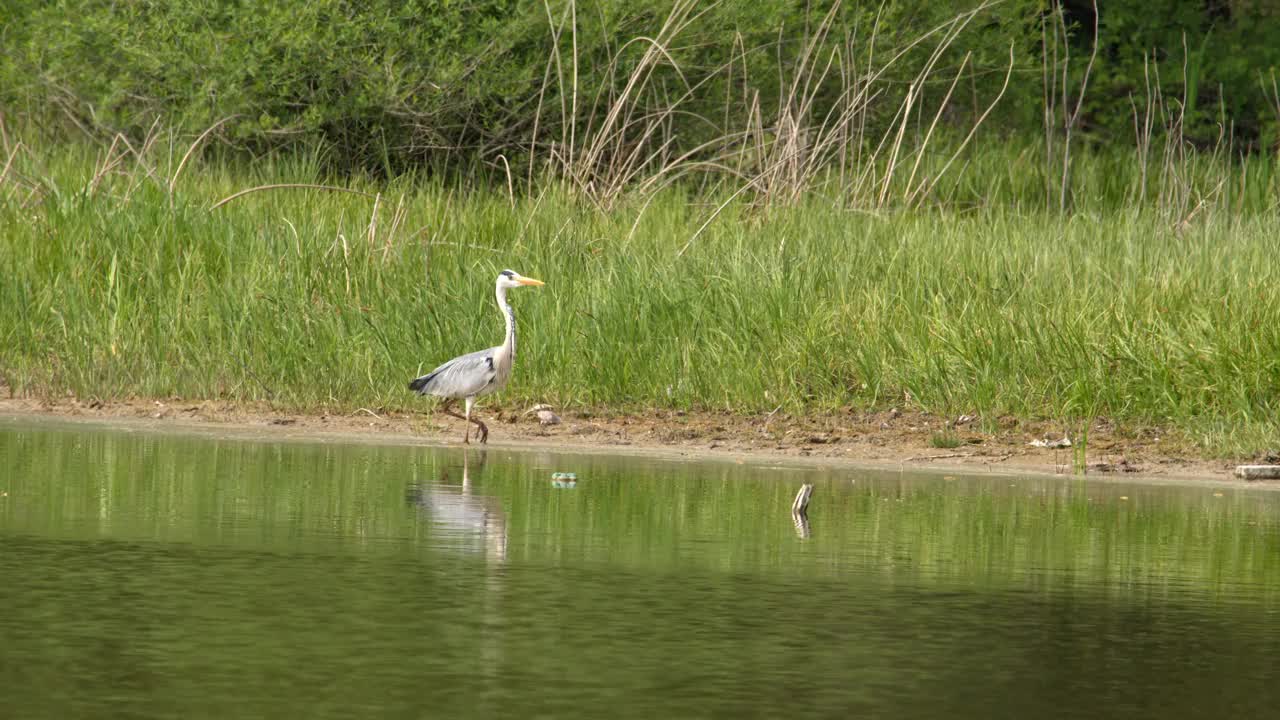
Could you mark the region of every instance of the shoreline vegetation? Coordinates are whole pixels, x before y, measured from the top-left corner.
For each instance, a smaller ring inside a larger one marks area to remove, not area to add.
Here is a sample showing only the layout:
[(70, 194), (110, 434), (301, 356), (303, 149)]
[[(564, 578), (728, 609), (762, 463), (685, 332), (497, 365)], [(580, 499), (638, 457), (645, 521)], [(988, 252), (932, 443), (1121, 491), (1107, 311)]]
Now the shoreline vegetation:
[[(1207, 119), (1192, 72), (1209, 51), (1186, 49), (1176, 90), (1155, 65), (1125, 89), (1131, 139), (1102, 142), (1105, 113), (1089, 100), (1100, 43), (1056, 5), (1027, 25), (1024, 3), (985, 3), (887, 33), (888, 18), (835, 2), (767, 44), (755, 44), (779, 18), (758, 17), (757, 35), (718, 34), (716, 22), (741, 22), (685, 1), (620, 19), (602, 15), (594, 36), (569, 1), (527, 29), (542, 60), (529, 85), (473, 88), (492, 108), (435, 107), (432, 95), (399, 94), (383, 108), (408, 134), (394, 141), (352, 102), (369, 98), (303, 73), (226, 89), (181, 95), (193, 48), (157, 68), (139, 48), (134, 70), (98, 87), (85, 48), (55, 32), (41, 63), (61, 47), (68, 65), (31, 68), (31, 82), (0, 89), (0, 382), (10, 397), (87, 404), (177, 397), (299, 414), (406, 413), (424, 408), (404, 383), (447, 358), (494, 344), (502, 329), (490, 292), (495, 274), (506, 266), (547, 281), (544, 291), (515, 299), (521, 342), (512, 384), (479, 411), (549, 403), (564, 412), (642, 416), (657, 412), (747, 418), (778, 414), (817, 418), (897, 412), (971, 418), (979, 435), (1050, 425), (1075, 439), (1083, 457), (1097, 432), (1126, 443), (1157, 434), (1180, 453), (1203, 458), (1256, 458), (1280, 448), (1280, 175), (1261, 120), (1239, 141), (1221, 103), (1217, 139), (1202, 135)], [(222, 97), (227, 108), (301, 88), (319, 94), (294, 125), (240, 111), (208, 117), (208, 97)], [(151, 42), (146, 23), (183, 20), (157, 8), (153, 16), (86, 15), (85, 23), (124, 23), (102, 42)], [(342, 53), (290, 54), (317, 41), (301, 23), (277, 69), (325, 71)], [(423, 76), (412, 85), (453, 99), (481, 67), (443, 63), (454, 84)], [(400, 65), (388, 60), (333, 75), (365, 82)], [(927, 444), (945, 449), (960, 433), (945, 426), (932, 429)], [(231, 16), (192, 24), (192, 33), (255, 19)], [(0, 75), (17, 73), (29, 53), (0, 59)], [(22, 4), (41, 23), (60, 12)], [(439, 116), (402, 113), (411, 100)]]
[(1203, 456), (1250, 456), (1279, 446), (1276, 409), (1280, 392), (1280, 297), (1275, 259), (1280, 218), (1209, 208), (1177, 226), (1150, 209), (1058, 215), (1000, 208), (872, 211), (839, 207), (816, 195), (778, 208), (709, 200), (671, 188), (603, 210), (552, 183), (531, 197), (445, 188), (428, 181), (346, 182), (355, 194), (296, 187), (252, 193), (211, 211), (217, 202), (247, 187), (276, 183), (336, 184), (308, 168), (274, 163), (251, 169), (189, 161), (173, 193), (143, 163), (112, 169), (86, 145), (18, 152), (24, 177), (40, 166), (41, 201), (25, 204), (9, 186), (0, 285), (0, 381), (14, 397), (100, 400), (171, 397), (268, 404), (284, 412), (341, 413), (364, 407), (403, 412), (423, 407), (403, 384), (444, 359), (491, 344), (502, 329), (490, 292), (497, 271), (509, 265), (547, 280), (545, 292), (516, 299), (521, 342), (513, 384), (494, 403), (513, 408), (543, 402), (568, 410), (828, 413), (898, 408), (947, 416), (974, 415), (988, 432), (1003, 418), (1055, 422), (1074, 436), (1101, 417), (1124, 433), (1157, 426)]

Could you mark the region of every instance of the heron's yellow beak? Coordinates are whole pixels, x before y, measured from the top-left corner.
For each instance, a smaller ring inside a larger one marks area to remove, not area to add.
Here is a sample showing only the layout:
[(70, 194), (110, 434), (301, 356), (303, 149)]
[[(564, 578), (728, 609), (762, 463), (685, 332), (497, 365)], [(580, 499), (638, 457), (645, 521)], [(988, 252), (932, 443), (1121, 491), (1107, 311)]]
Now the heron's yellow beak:
[(543, 286), (545, 283), (539, 280), (534, 279), (521, 276), (516, 279), (520, 285), (531, 286)]

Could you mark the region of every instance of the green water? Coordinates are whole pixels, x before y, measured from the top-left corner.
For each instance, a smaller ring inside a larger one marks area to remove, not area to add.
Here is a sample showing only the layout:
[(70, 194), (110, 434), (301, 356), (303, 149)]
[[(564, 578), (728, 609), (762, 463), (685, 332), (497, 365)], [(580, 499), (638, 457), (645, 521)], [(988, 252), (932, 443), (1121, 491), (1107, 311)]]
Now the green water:
[[(442, 717), (652, 718), (673, 717), (1264, 717), (1277, 708), (1280, 647), (1280, 493), (1242, 488), (1145, 486), (1047, 478), (907, 476), (896, 473), (806, 470), (533, 453), (240, 440), (128, 432), (0, 418), (0, 717)], [(797, 528), (787, 508), (802, 481), (816, 484), (807, 528)], [(553, 471), (577, 472), (576, 488), (553, 488)]]

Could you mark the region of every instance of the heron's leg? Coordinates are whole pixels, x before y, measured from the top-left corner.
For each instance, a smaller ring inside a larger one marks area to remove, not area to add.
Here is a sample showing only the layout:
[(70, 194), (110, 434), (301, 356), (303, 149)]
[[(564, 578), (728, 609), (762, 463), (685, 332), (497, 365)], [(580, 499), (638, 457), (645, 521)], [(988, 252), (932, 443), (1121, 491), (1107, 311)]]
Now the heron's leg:
[[(440, 410), (446, 414), (459, 419), (469, 420), (470, 419), (450, 409), (454, 401), (454, 398), (446, 398), (440, 407)], [(464, 442), (469, 444), (469, 433), (470, 421), (466, 425), (466, 432), (464, 435)], [(470, 405), (468, 401), (468, 410)]]
[(466, 398), (466, 412), (469, 421), (477, 425), (480, 433), (479, 440), (481, 444), (487, 443), (488, 430), (486, 425), (478, 419), (471, 418), (471, 412), (475, 402), (473, 397)]
[(462, 442), (466, 442), (466, 445), (471, 445), (471, 407), (476, 402), (469, 397), (465, 400), (467, 408), (466, 413), (467, 413), (466, 418), (462, 418), (467, 422), (461, 426), (466, 429), (462, 429)]

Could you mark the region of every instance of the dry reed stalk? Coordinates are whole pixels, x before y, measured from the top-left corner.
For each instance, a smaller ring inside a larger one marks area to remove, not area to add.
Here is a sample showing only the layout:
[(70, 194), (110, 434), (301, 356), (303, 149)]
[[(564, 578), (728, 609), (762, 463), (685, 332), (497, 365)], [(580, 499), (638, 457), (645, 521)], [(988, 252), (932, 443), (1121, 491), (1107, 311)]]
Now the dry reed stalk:
[[(676, 254), (681, 256), (721, 212), (744, 192), (751, 190), (758, 196), (754, 204), (797, 201), (830, 166), (838, 167), (843, 197), (861, 196), (865, 187), (877, 188), (868, 205), (886, 205), (914, 108), (918, 107), (924, 86), (943, 54), (975, 17), (995, 3), (986, 3), (924, 32), (877, 67), (874, 52), (879, 15), (870, 39), (866, 70), (862, 74), (840, 57), (840, 48), (853, 48), (853, 38), (847, 35), (840, 46), (824, 52), (836, 8), (812, 32), (789, 83), (782, 94), (775, 127), (766, 131), (756, 92), (746, 101), (748, 124), (739, 137), (747, 142), (725, 141), (739, 147), (735, 163), (712, 162), (705, 167), (732, 172), (745, 178), (745, 184), (719, 204)], [(886, 91), (876, 85), (892, 66), (931, 37), (940, 37), (921, 70), (916, 74), (894, 118), (869, 156), (863, 157), (869, 106)], [(965, 66), (962, 62), (917, 152), (903, 196), (916, 203), (929, 194), (1004, 96), (1011, 78), (1014, 59), (1011, 46), (1010, 62), (1001, 91), (975, 122), (960, 147), (936, 177), (915, 184), (915, 178), (942, 111), (949, 102)], [(821, 122), (809, 124), (812, 105), (832, 67), (838, 67), (843, 91)], [(892, 149), (883, 178), (878, 175), (878, 159), (887, 146)], [(854, 180), (845, 180), (849, 163), (859, 169)], [(759, 166), (754, 175), (747, 175), (750, 154)]]
[(505, 172), (507, 182), (508, 196), (510, 206), (514, 211), (516, 204), (513, 180), (510, 164), (505, 156), (500, 154), (498, 157), (502, 162)]
[[(563, 99), (566, 84), (558, 44), (564, 28), (556, 25), (548, 11), (548, 20), (552, 25), (553, 47), (539, 98), (539, 123), (551, 66), (556, 68), (556, 82), (561, 91), (561, 146), (551, 149), (551, 158), (561, 173), (585, 197), (602, 209), (611, 206), (631, 185), (643, 178), (645, 188), (661, 183), (661, 175), (692, 170), (681, 166), (698, 153), (683, 152), (676, 156), (675, 116), (682, 115), (713, 126), (708, 119), (682, 110), (680, 106), (731, 63), (707, 75), (702, 81), (692, 86), (667, 47), (681, 32), (715, 5), (699, 6), (691, 0), (677, 1), (655, 35), (633, 38), (612, 52), (606, 78), (588, 106), (579, 102), (580, 88), (571, 88), (571, 103)], [(646, 47), (617, 94), (612, 91), (618, 68), (626, 51), (639, 43)], [(654, 72), (661, 63), (671, 67), (684, 88), (674, 99), (666, 87), (654, 84)], [(715, 143), (703, 143), (698, 152), (714, 147)], [(579, 119), (579, 108), (587, 108), (587, 114)]]
[[(1059, 46), (1059, 23), (1048, 21), (1054, 5), (1050, 13), (1042, 13), (1040, 18), (1042, 61), (1042, 123), (1044, 134), (1046, 167), (1053, 164), (1056, 121), (1058, 50)], [(1052, 187), (1048, 179), (1050, 175), (1046, 171), (1045, 190), (1045, 207), (1052, 207)], [(1052, 39), (1049, 34), (1050, 26), (1052, 30)]]
[[(645, 166), (666, 151), (674, 140), (674, 133), (668, 133), (665, 140), (657, 144), (658, 149), (641, 159), (643, 151), (660, 132), (664, 122), (676, 108), (670, 105), (655, 113), (643, 113), (638, 118), (635, 98), (643, 94), (660, 60), (664, 60), (674, 68), (686, 87), (685, 98), (693, 91), (666, 46), (698, 16), (691, 15), (696, 3), (689, 0), (681, 0), (675, 4), (655, 37), (637, 37), (620, 47), (611, 62), (609, 76), (612, 76), (623, 53), (633, 44), (642, 43), (647, 47), (640, 60), (630, 73), (622, 90), (609, 104), (597, 128), (594, 109), (583, 132), (589, 139), (578, 154), (577, 148), (570, 148), (570, 162), (566, 168), (570, 177), (599, 205), (609, 206)], [(628, 141), (628, 133), (639, 125), (639, 135)], [(633, 147), (626, 154), (617, 151), (629, 142)]]
[[(564, 121), (569, 111), (566, 105), (566, 96), (563, 86), (563, 70), (560, 51), (560, 38), (563, 33), (564, 25), (567, 21), (569, 10), (568, 5), (562, 13), (560, 23), (556, 24), (551, 14), (549, 0), (544, 0), (544, 8), (546, 12), (552, 35), (551, 42), (551, 54), (548, 65), (554, 60), (557, 84), (560, 90), (558, 97), (560, 103), (561, 127), (561, 140), (559, 146), (562, 150), (568, 143), (567, 128)], [(538, 110), (538, 118), (541, 118), (542, 96), (545, 92), (549, 71), (544, 73), (544, 81), (541, 89)], [(557, 152), (553, 145), (550, 160), (560, 158), (563, 166), (567, 167), (561, 152)], [(534, 139), (538, 136), (535, 132)]]
[[(952, 96), (965, 68), (971, 59), (972, 53), (968, 52), (964, 57), (943, 99), (939, 104), (921, 145), (916, 154), (916, 158), (906, 184), (906, 190), (904, 194), (904, 200), (910, 201), (915, 195), (911, 190), (921, 162), (925, 155), (924, 151), (927, 147), (939, 121)], [(981, 121), (975, 121), (975, 126), (979, 125)], [(920, 184), (924, 185), (925, 181)]]
[[(756, 129), (757, 157), (765, 158), (765, 168), (758, 176), (755, 184), (763, 190), (757, 196), (757, 202), (772, 203), (780, 198), (791, 204), (810, 183), (812, 169), (821, 162), (821, 153), (814, 151), (826, 123), (816, 126), (806, 121), (812, 113), (813, 102), (839, 56), (837, 48), (828, 53), (822, 52), (841, 4), (836, 1), (815, 29), (810, 31), (791, 79), (781, 94), (771, 142), (766, 141), (761, 112), (751, 114), (762, 125)], [(817, 70), (816, 58), (824, 53), (827, 58), (821, 70)], [(780, 71), (783, 61), (779, 58)]]
[(570, 167), (574, 167), (574, 154), (576, 147), (577, 103), (579, 76), (578, 78), (578, 50), (576, 0), (569, 0), (569, 11), (571, 15), (572, 64), (572, 88), (571, 101), (572, 105), (569, 117), (570, 121), (568, 149), (568, 163)]
[(911, 195), (910, 202), (913, 204), (930, 193), (954, 162), (964, 151), (972, 140), (978, 130), (1003, 97), (1009, 85), (1015, 62), (1014, 47), (1011, 43), (1009, 63), (1004, 81), (998, 94), (974, 123), (965, 138), (932, 180), (926, 187), (922, 180), (922, 189)]
[(196, 139), (189, 147), (179, 163), (175, 171), (168, 184), (168, 191), (171, 203), (177, 181), (190, 158), (192, 157), (196, 150), (207, 137), (218, 128), (238, 115), (230, 115), (216, 122), (199, 135)]
[(407, 211), (404, 206), (405, 195), (402, 192), (397, 203), (396, 209), (393, 213), (392, 221), (383, 245), (382, 261), (385, 265), (388, 259), (389, 253), (394, 243), (394, 239), (398, 231), (407, 215)]
[(18, 155), (25, 155), (28, 163), (36, 162), (40, 160), (21, 139), (14, 138), (11, 145), (7, 146), (8, 155), (3, 168), (0, 172), (0, 189), (9, 184), (9, 188), (5, 190), (4, 196), (6, 200), (14, 198), (21, 189), (28, 192), (19, 206), (24, 209), (39, 201), (52, 184), (48, 179), (39, 179), (28, 177), (18, 166)]
[[(1165, 133), (1165, 146), (1162, 154), (1161, 191), (1158, 202), (1158, 209), (1164, 213), (1167, 220), (1179, 227), (1183, 219), (1187, 217), (1193, 191), (1193, 174), (1189, 166), (1185, 133), (1186, 86), (1184, 82), (1183, 98), (1177, 104), (1176, 112), (1165, 109), (1164, 117)], [(1187, 56), (1184, 42), (1184, 78), (1186, 71)], [(1160, 77), (1157, 72), (1157, 84)]]
[(294, 224), (286, 218), (282, 216), (282, 220), (290, 229), (295, 241), (295, 257), (300, 260), (303, 259), (303, 255), (301, 245), (300, 236)]
[[(558, 21), (544, 2), (552, 43), (537, 101), (527, 181), (532, 186), (542, 114), (553, 69), (560, 93), (561, 141), (549, 148), (548, 159), (582, 196), (601, 208), (609, 208), (627, 189), (646, 194), (692, 172), (710, 173), (747, 183), (757, 196), (753, 204), (794, 203), (833, 167), (840, 167), (839, 183), (845, 194), (862, 189), (873, 176), (876, 193), (868, 204), (885, 205), (906, 145), (906, 130), (923, 98), (923, 88), (943, 54), (973, 19), (996, 3), (987, 2), (922, 33), (876, 66), (874, 28), (865, 72), (852, 59), (852, 36), (833, 44), (829, 38), (841, 4), (835, 2), (815, 28), (809, 30), (795, 66), (782, 90), (774, 122), (767, 130), (758, 92), (752, 92), (746, 70), (748, 50), (740, 35), (733, 36), (735, 50), (725, 64), (692, 85), (670, 51), (675, 39), (707, 10), (688, 0), (676, 2), (655, 35), (632, 38), (611, 53), (607, 77), (588, 106), (581, 101), (575, 3), (567, 4)], [(874, 153), (863, 159), (869, 107), (887, 91), (877, 82), (912, 50), (941, 35), (911, 87), (904, 105)], [(738, 78), (735, 65), (740, 63), (746, 122), (740, 130), (730, 128), (733, 83), (727, 83), (724, 122), (717, 127), (710, 119), (684, 110), (682, 104), (715, 76)], [(916, 148), (904, 196), (919, 195), (933, 184), (916, 180), (929, 142), (964, 68), (964, 61), (935, 116), (924, 143)], [(677, 148), (675, 117), (684, 116), (718, 129), (715, 138), (688, 149)], [(844, 90), (822, 120), (812, 120), (813, 109), (835, 67)], [(640, 43), (645, 49), (616, 92), (614, 79), (625, 52)], [(654, 75), (660, 65), (670, 66), (683, 91), (674, 92)], [(568, 23), (573, 57), (566, 61), (560, 45)], [(882, 149), (892, 148), (885, 176), (876, 175)], [(861, 168), (856, 183), (847, 181), (850, 163)], [(513, 179), (508, 176), (508, 195), (513, 196)]]
[[(1093, 0), (1094, 27), (1090, 57), (1083, 74), (1074, 109), (1070, 113), (1064, 114), (1064, 129), (1060, 210), (1065, 212), (1067, 205), (1067, 197), (1070, 187), (1070, 156), (1072, 131), (1078, 122), (1091, 74), (1098, 52), (1098, 36), (1100, 24), (1096, 0)], [(1063, 101), (1064, 111), (1067, 106), (1066, 91), (1068, 64), (1064, 62), (1063, 73)], [(1059, 17), (1065, 23), (1060, 10)]]
[(378, 213), (381, 202), (381, 193), (376, 193), (366, 232), (367, 243), (371, 251), (376, 244)]
[[(889, 61), (873, 71), (869, 70), (859, 84), (856, 74), (845, 92), (851, 95), (846, 117), (839, 118), (834, 126), (851, 125), (857, 119), (858, 131), (850, 134), (849, 141), (853, 146), (853, 166), (861, 165), (862, 169), (852, 181), (841, 181), (841, 195), (846, 198), (864, 196), (863, 188), (880, 186), (875, 203), (863, 202), (880, 206), (887, 202), (889, 186), (901, 147), (900, 141), (911, 118), (911, 111), (918, 99), (920, 89), (925, 85), (943, 54), (954, 42), (959, 35), (978, 15), (997, 3), (985, 3), (968, 12), (960, 14), (920, 35), (892, 56)], [(939, 33), (943, 34), (926, 63), (910, 84), (908, 94), (873, 151), (866, 158), (862, 157), (866, 134), (867, 110), (875, 100), (885, 92), (882, 88), (875, 88), (874, 84), (908, 52)], [(886, 177), (882, 180), (877, 177), (879, 155), (889, 143), (890, 138), (894, 138), (893, 154)], [(867, 68), (875, 67), (874, 50), (879, 21), (878, 16), (869, 43)], [(916, 153), (922, 154), (927, 151), (927, 142), (917, 148)], [(950, 97), (949, 92), (938, 112), (943, 110)], [(848, 146), (840, 148), (841, 153), (850, 153)]]
[[(137, 167), (144, 171), (145, 178), (149, 178), (157, 187), (163, 190), (167, 184), (158, 175), (154, 168), (148, 163), (146, 158), (152, 151), (161, 134), (160, 117), (156, 116), (144, 137), (140, 148), (135, 148), (125, 135), (120, 136), (123, 143), (134, 157)], [(130, 184), (125, 192), (124, 199), (127, 200), (136, 190), (142, 181), (135, 175), (129, 175)]]
[(886, 203), (890, 185), (896, 168), (897, 158), (911, 115), (913, 105), (917, 95), (917, 83), (912, 83), (908, 88), (907, 94), (902, 107), (901, 118), (894, 141), (892, 145), (881, 189), (877, 200), (876, 207), (881, 209)]
[[(1275, 112), (1277, 125), (1280, 125), (1280, 85), (1277, 81), (1276, 71), (1272, 68), (1271, 73), (1271, 83), (1270, 92), (1268, 93), (1265, 80), (1260, 73), (1259, 80), (1263, 91), (1263, 95), (1267, 98)], [(1276, 137), (1272, 138), (1272, 145), (1273, 149), (1280, 149), (1280, 132)]]
[(1156, 100), (1153, 96), (1151, 85), (1149, 56), (1144, 52), (1144, 80), (1145, 96), (1143, 108), (1140, 112), (1130, 93), (1130, 103), (1132, 108), (1135, 134), (1135, 148), (1140, 170), (1140, 180), (1136, 200), (1139, 205), (1145, 203), (1147, 192), (1149, 167), (1155, 104)]
[(94, 174), (83, 191), (86, 196), (91, 196), (95, 194), (103, 179), (116, 168), (124, 157), (125, 151), (116, 152), (123, 138), (118, 132), (113, 138), (111, 143), (96, 168)]
[(296, 188), (315, 189), (354, 194), (369, 198), (375, 198), (375, 195), (365, 192), (348, 188), (306, 183), (280, 183), (258, 186), (239, 191), (213, 204), (209, 209), (214, 210), (236, 199), (249, 194), (267, 190), (290, 188)]
[[(1069, 94), (1069, 76), (1071, 65), (1071, 57), (1065, 13), (1060, 0), (1051, 0), (1050, 11), (1041, 21), (1042, 49), (1042, 76), (1044, 84), (1044, 120), (1046, 151), (1046, 162), (1050, 167), (1058, 161), (1055, 150), (1055, 129), (1058, 125), (1057, 112), (1060, 102), (1062, 135), (1059, 180), (1056, 187), (1059, 213), (1067, 213), (1071, 189), (1071, 148), (1072, 134), (1079, 121), (1092, 70), (1098, 53), (1098, 37), (1100, 25), (1096, 0), (1092, 4), (1094, 19), (1091, 54), (1083, 72), (1073, 108)], [(1051, 57), (1048, 33), (1045, 29), (1051, 16), (1053, 29)], [(1046, 184), (1048, 205), (1053, 206), (1054, 188)], [(1058, 48), (1063, 48), (1059, 79)]]
[[(19, 151), (23, 149), (22, 141), (18, 141), (11, 151), (8, 152), (8, 157), (4, 166), (3, 170), (0, 170), (0, 187), (3, 187)], [(8, 148), (7, 139), (6, 137), (6, 149)]]
[[(935, 47), (924, 67), (920, 70), (912, 86), (918, 95), (932, 75), (937, 63), (976, 15), (971, 14), (957, 19), (947, 30), (943, 38)], [(968, 58), (967, 54), (950, 87), (939, 105), (935, 117), (934, 124), (948, 105), (956, 83), (963, 71), (964, 63)], [(916, 163), (907, 184), (908, 192), (914, 178), (915, 170), (927, 149), (933, 126), (931, 125), (930, 132), (916, 149)], [(892, 166), (896, 166), (896, 159), (901, 139), (901, 133), (895, 144)], [(886, 182), (881, 202), (882, 206), (887, 198), (888, 183)], [(910, 116), (909, 112), (904, 114), (904, 126)], [(892, 177), (892, 171), (887, 176)]]

